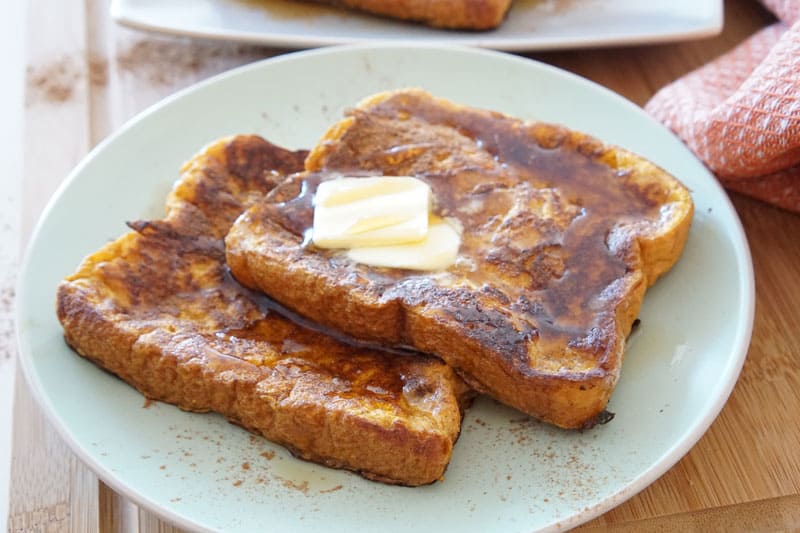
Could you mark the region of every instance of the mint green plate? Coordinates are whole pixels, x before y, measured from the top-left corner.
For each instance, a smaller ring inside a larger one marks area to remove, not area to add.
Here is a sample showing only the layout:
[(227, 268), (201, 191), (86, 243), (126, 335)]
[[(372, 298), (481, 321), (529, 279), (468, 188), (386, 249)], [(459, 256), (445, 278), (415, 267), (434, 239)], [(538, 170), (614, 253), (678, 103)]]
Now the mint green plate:
[[(500, 53), (465, 49), (388, 45), (332, 48), (284, 56), (240, 68), (197, 85), (147, 110), (97, 147), (65, 181), (45, 211), (26, 254), (18, 295), (18, 332), (21, 364), (36, 398), (69, 446), (108, 484), (141, 505), (186, 528), (233, 531), (277, 530), (292, 531), (512, 531), (553, 530), (577, 525), (609, 509), (646, 487), (679, 460), (709, 427), (731, 392), (747, 352), (753, 319), (754, 293), (752, 266), (744, 234), (728, 198), (711, 175), (675, 137), (628, 101), (587, 81), (551, 67)], [(480, 399), (468, 413), (444, 482), (415, 489), (387, 486), (292, 458), (287, 452), (212, 415), (189, 414), (161, 402), (144, 409), (140, 393), (71, 352), (64, 343), (54, 310), (56, 285), (89, 253), (126, 231), (125, 220), (161, 216), (164, 199), (183, 162), (211, 141), (230, 134), (254, 132), (290, 148), (311, 147), (343, 110), (373, 92), (415, 85), (458, 102), (568, 125), (645, 155), (689, 185), (696, 203), (696, 215), (682, 260), (648, 292), (641, 313), (642, 325), (630, 344), (621, 378), (609, 407), (617, 416), (610, 424), (583, 432), (561, 431), (533, 421), (488, 399)]]

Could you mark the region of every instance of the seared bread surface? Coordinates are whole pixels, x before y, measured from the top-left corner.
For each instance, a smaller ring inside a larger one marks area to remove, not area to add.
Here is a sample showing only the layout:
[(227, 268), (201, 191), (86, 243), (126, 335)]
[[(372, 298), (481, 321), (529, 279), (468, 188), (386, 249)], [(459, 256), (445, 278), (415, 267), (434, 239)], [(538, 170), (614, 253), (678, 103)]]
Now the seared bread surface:
[[(306, 171), (285, 181), (237, 220), (226, 239), (228, 262), (234, 277), (312, 320), (366, 340), (411, 347), (441, 357), (473, 387), (542, 420), (567, 428), (591, 426), (604, 410), (620, 374), (625, 343), (647, 288), (678, 260), (687, 237), (694, 207), (688, 190), (674, 177), (635, 154), (557, 125), (522, 121), (499, 113), (460, 106), (418, 90), (403, 90), (370, 96), (329, 129), (305, 162)], [(459, 260), (444, 272), (414, 272), (355, 264), (338, 251), (317, 249), (303, 240), (311, 225), (313, 192), (320, 181), (343, 175), (413, 175), (427, 182), (433, 189), (435, 215), (456, 219), (463, 228)]]
[(237, 284), (226, 268), (223, 238), (236, 217), (291, 173), (301, 169), (306, 152), (289, 152), (254, 136), (239, 136), (217, 142), (186, 164), (167, 202), (167, 215), (163, 220), (130, 223), (132, 231), (91, 255), (58, 287), (58, 314), (67, 341), (78, 353), (125, 380), (149, 398), (165, 401), (190, 411), (217, 411), (237, 424), (289, 448), (296, 456), (333, 467), (355, 470), (367, 478), (404, 485), (422, 485), (442, 478), (460, 429), (462, 406), (469, 396), (468, 389), (449, 367), (434, 358), (418, 355), (397, 355), (349, 345), (298, 325), (275, 313), (265, 298)]
[(316, 2), (363, 11), (378, 15), (426, 24), (430, 26), (453, 29), (486, 30), (495, 28), (502, 23), (511, 5), (511, 0), (351, 0), (311, 0)]

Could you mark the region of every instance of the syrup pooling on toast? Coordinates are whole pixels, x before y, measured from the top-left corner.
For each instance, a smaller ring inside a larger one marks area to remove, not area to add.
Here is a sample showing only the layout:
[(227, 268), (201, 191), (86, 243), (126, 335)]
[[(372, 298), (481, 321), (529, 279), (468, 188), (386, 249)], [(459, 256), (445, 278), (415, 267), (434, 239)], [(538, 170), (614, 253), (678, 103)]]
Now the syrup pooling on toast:
[[(410, 175), (429, 183), (434, 192), (434, 215), (455, 217), (464, 226), (459, 262), (442, 275), (355, 266), (352, 272), (369, 280), (384, 298), (397, 297), (411, 304), (426, 299), (444, 302), (456, 319), (467, 324), (475, 336), (483, 332), (495, 342), (500, 339), (507, 355), (527, 361), (529, 339), (560, 346), (565, 343), (602, 360), (605, 351), (600, 330), (614, 327), (613, 307), (615, 282), (628, 274), (627, 257), (635, 243), (615, 236), (626, 231), (626, 221), (659, 220), (659, 209), (669, 192), (651, 184), (638, 188), (627, 171), (619, 171), (600, 143), (573, 135), (565, 129), (524, 123), (501, 115), (475, 112), (461, 108), (454, 111), (408, 93), (350, 112), (351, 125), (336, 142), (324, 142), (319, 153), (309, 161), (312, 172), (297, 176), (272, 193), (282, 201), (268, 217), (299, 235), (310, 225), (313, 189), (322, 180), (345, 174)], [(304, 191), (302, 210), (290, 197), (298, 188)], [(595, 368), (595, 360), (586, 360), (586, 369)]]
[[(566, 428), (586, 427), (604, 410), (620, 374), (626, 336), (639, 310), (646, 288), (678, 260), (689, 231), (693, 208), (689, 191), (673, 177), (638, 155), (561, 127), (522, 121), (497, 113), (460, 106), (413, 88), (370, 96), (329, 129), (305, 161), (306, 172), (290, 179), (239, 218), (226, 238), (228, 264), (237, 279), (315, 321), (363, 339), (391, 345), (403, 344), (440, 357), (478, 390), (524, 412)], [(425, 181), (433, 191), (432, 215), (457, 221), (464, 231), (456, 263), (446, 269), (424, 272), (363, 266), (334, 251), (303, 245), (302, 233), (291, 230), (292, 222), (303, 219), (296, 210), (287, 217), (280, 209), (300, 192), (304, 180), (322, 180), (358, 172), (368, 175), (405, 175)]]

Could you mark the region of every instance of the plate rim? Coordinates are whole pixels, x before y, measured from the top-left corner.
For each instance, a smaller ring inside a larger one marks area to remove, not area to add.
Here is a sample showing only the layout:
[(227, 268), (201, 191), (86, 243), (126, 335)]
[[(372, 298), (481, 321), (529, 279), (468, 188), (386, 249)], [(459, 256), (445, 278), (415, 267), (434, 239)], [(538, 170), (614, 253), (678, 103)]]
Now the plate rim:
[[(33, 366), (33, 355), (22, 326), (27, 304), (23, 299), (31, 269), (32, 251), (50, 214), (66, 191), (99, 154), (138, 123), (192, 93), (231, 77), (236, 77), (249, 71), (267, 68), (272, 64), (298, 60), (311, 56), (347, 54), (360, 51), (424, 49), (430, 51), (475, 54), (528, 65), (567, 78), (573, 83), (583, 84), (605, 93), (629, 108), (632, 112), (647, 115), (644, 110), (624, 97), (595, 82), (549, 64), (503, 52), (449, 44), (383, 42), (345, 45), (293, 52), (257, 61), (230, 69), (184, 88), (137, 113), (90, 150), (68, 174), (46, 203), (30, 235), (19, 269), (14, 307), (15, 332), (20, 366), (31, 393), (50, 423), (75, 455), (112, 489), (173, 524), (189, 530), (214, 531), (203, 524), (158, 503), (144, 493), (131, 489), (111, 471), (94, 458), (57, 415)], [(597, 517), (632, 497), (654, 482), (681, 460), (708, 430), (723, 408), (735, 386), (749, 350), (755, 316), (755, 285), (753, 264), (749, 244), (738, 213), (721, 184), (705, 169), (709, 184), (732, 216), (732, 226), (727, 228), (742, 273), (738, 280), (742, 310), (732, 345), (733, 356), (727, 361), (718, 383), (725, 386), (693, 427), (689, 427), (652, 465), (629, 482), (593, 505), (540, 530), (548, 531), (574, 527)], [(655, 127), (670, 132), (667, 128), (648, 116)], [(687, 157), (697, 158), (684, 146)]]
[[(554, 38), (539, 40), (520, 37), (513, 38), (493, 37), (486, 33), (475, 33), (475, 37), (454, 39), (448, 37), (447, 30), (433, 28), (429, 30), (441, 32), (441, 35), (413, 39), (415, 43), (426, 45), (446, 44), (491, 49), (502, 51), (545, 51), (612, 46), (630, 46), (644, 44), (655, 44), (706, 38), (717, 35), (723, 30), (724, 16), (723, 0), (706, 0), (713, 3), (714, 11), (709, 24), (701, 28), (646, 35), (637, 35), (585, 38)], [(163, 24), (155, 24), (127, 14), (123, 4), (128, 0), (111, 0), (110, 17), (119, 24), (132, 29), (160, 34), (279, 47), (286, 47), (294, 49), (361, 44), (375, 44), (385, 42), (396, 44), (412, 41), (412, 39), (354, 38), (332, 36), (312, 37), (297, 33), (279, 36), (266, 33), (248, 31), (224, 32), (209, 29), (205, 30), (195, 30)]]

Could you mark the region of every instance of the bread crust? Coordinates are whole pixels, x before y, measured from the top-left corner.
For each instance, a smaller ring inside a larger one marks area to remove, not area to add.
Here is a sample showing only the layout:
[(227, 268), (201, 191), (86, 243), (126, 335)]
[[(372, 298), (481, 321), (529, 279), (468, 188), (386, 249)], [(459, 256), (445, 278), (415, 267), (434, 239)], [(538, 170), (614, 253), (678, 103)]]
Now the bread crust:
[[(679, 259), (689, 231), (694, 206), (688, 191), (679, 181), (643, 158), (578, 132), (550, 124), (525, 122), (497, 113), (460, 106), (418, 90), (402, 90), (369, 97), (327, 132), (306, 160), (306, 173), (285, 182), (241, 217), (226, 238), (228, 262), (234, 277), (315, 321), (364, 339), (407, 346), (441, 357), (478, 390), (539, 419), (570, 429), (592, 425), (604, 410), (619, 376), (626, 340), (647, 288)], [(445, 272), (423, 273), (375, 268), (352, 263), (340, 254), (302, 245), (302, 233), (310, 224), (311, 205), (297, 199), (301, 187), (309, 198), (317, 182), (344, 174), (413, 175), (428, 182), (434, 190), (436, 215), (456, 218), (464, 227), (459, 261)]]
[(382, 16), (421, 23), (436, 27), (451, 29), (488, 30), (498, 27), (503, 21), (511, 5), (511, 0), (438, 0), (434, 1), (426, 0), (312, 0), (317, 2), (352, 9), (363, 11)]
[(222, 239), (235, 217), (289, 174), (301, 168), (306, 152), (289, 152), (252, 136), (240, 136), (216, 142), (184, 166), (182, 176), (167, 200), (168, 212), (164, 220), (131, 223), (132, 231), (87, 257), (76, 272), (58, 287), (57, 310), (67, 343), (78, 353), (131, 384), (149, 398), (168, 402), (190, 412), (218, 411), (233, 422), (290, 449), (296, 456), (332, 467), (353, 470), (370, 479), (411, 486), (434, 482), (442, 477), (460, 430), (461, 411), (471, 395), (466, 386), (444, 363), (421, 355), (398, 356), (345, 344), (319, 332), (305, 329), (274, 312), (263, 297), (235, 283), (226, 269)]

